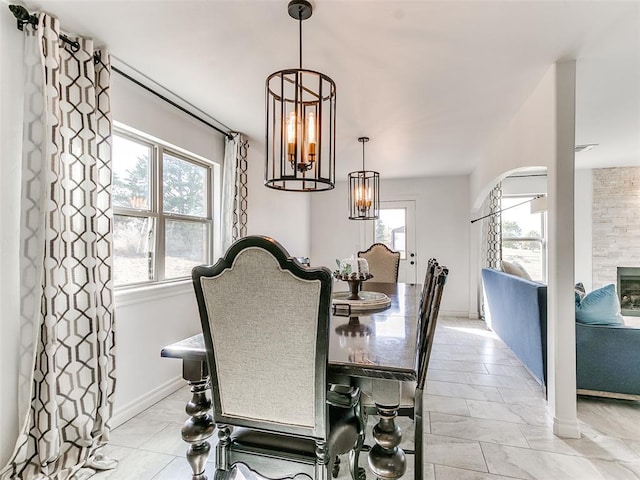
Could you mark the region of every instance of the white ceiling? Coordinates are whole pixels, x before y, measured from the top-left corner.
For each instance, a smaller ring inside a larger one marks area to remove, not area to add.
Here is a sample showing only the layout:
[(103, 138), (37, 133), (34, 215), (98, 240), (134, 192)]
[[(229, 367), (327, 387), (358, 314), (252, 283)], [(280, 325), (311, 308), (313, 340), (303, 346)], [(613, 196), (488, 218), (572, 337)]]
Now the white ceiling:
[[(337, 84), (337, 176), (360, 168), (362, 154), (358, 136), (370, 136), (366, 149), (367, 168), (378, 170), (384, 178), (471, 173), (484, 147), (508, 122), (551, 64), (560, 59), (577, 58), (577, 144), (598, 143), (600, 147), (576, 156), (577, 166), (640, 165), (640, 3), (625, 1), (439, 1), (315, 0), (313, 17), (303, 23), (303, 67), (327, 73)], [(287, 15), (287, 0), (129, 1), (86, 0), (76, 1), (43, 0), (24, 3), (32, 11), (43, 10), (58, 16), (65, 31), (89, 35), (106, 45), (113, 55), (232, 128), (248, 134), (255, 149), (264, 147), (264, 81), (272, 71), (298, 66), (298, 23)]]

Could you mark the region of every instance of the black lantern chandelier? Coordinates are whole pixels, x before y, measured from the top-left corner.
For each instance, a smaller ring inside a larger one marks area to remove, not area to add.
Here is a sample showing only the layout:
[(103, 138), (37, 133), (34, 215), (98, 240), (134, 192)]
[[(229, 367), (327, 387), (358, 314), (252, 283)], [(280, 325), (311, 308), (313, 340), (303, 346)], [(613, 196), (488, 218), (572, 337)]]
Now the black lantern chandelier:
[(288, 5), (289, 16), (299, 21), (299, 68), (283, 70), (271, 74), (266, 81), (266, 154), (265, 185), (271, 188), (290, 191), (318, 191), (334, 189), (335, 184), (335, 126), (336, 86), (332, 79), (321, 73), (302, 68), (302, 21), (311, 17), (312, 7), (307, 0), (292, 0)]
[(349, 183), (349, 219), (356, 220), (371, 220), (379, 218), (379, 188), (380, 176), (378, 172), (365, 170), (365, 143), (369, 141), (369, 137), (361, 137), (357, 140), (362, 143), (362, 170), (349, 173), (348, 177)]

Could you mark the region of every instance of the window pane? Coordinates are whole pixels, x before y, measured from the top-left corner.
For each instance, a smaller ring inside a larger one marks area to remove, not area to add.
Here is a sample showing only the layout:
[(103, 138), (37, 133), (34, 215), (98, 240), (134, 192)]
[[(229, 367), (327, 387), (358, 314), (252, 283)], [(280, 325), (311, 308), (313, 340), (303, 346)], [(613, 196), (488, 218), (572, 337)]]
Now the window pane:
[(207, 212), (206, 206), (207, 190), (207, 169), (203, 167), (165, 153), (163, 157), (163, 212), (205, 217)]
[(390, 249), (401, 252), (401, 259), (406, 259), (405, 250), (406, 250), (405, 241), (406, 211), (402, 208), (398, 209), (380, 209), (380, 218), (375, 221), (375, 242), (386, 244)]
[[(530, 213), (531, 208), (529, 200), (533, 200), (533, 197), (502, 197), (502, 209), (509, 208), (502, 212), (502, 234), (503, 238), (516, 237), (525, 237), (542, 238), (542, 224), (541, 213)], [(519, 205), (512, 208), (511, 207), (515, 205)]]
[(502, 258), (507, 261), (516, 262), (523, 266), (525, 270), (529, 273), (533, 280), (540, 281), (544, 281), (543, 274), (543, 266), (542, 241), (534, 240), (535, 241), (515, 240), (503, 240), (502, 247)]
[(152, 148), (148, 145), (121, 136), (113, 135), (113, 187), (112, 191), (114, 207), (127, 207), (146, 210), (150, 209), (150, 181), (151, 177), (150, 170), (152, 154)]
[(114, 215), (114, 282), (116, 286), (151, 281), (154, 277), (154, 266), (152, 252), (154, 242), (153, 227), (153, 219), (148, 217), (139, 217), (119, 215)]
[(208, 262), (208, 224), (167, 219), (165, 223), (165, 249), (166, 253), (165, 264), (165, 279), (171, 279), (190, 276), (191, 270), (194, 266), (203, 264)]

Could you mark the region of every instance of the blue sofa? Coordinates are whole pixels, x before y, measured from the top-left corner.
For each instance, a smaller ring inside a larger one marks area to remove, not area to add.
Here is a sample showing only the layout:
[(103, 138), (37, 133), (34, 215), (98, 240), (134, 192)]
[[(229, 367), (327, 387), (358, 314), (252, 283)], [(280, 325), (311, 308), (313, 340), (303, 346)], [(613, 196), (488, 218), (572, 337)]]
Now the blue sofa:
[[(542, 385), (546, 385), (547, 319), (547, 290), (545, 285), (496, 270), (484, 268), (482, 272), (483, 285), (487, 302), (490, 326)], [(640, 399), (640, 328), (617, 326), (583, 324), (576, 322), (576, 337), (577, 389), (579, 394), (624, 398)]]

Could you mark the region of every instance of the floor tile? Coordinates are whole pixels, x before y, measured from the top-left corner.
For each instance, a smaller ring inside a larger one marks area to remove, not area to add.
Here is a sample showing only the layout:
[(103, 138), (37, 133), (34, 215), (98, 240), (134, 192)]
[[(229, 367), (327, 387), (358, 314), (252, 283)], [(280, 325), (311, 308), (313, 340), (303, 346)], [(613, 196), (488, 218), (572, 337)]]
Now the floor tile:
[(488, 472), (479, 442), (468, 440), (431, 434), (427, 434), (424, 439), (425, 451), (424, 461), (435, 464), (463, 468), (484, 472)]
[(517, 405), (503, 403), (472, 400), (466, 400), (471, 417), (489, 419), (517, 423), (544, 426), (546, 426), (546, 410), (544, 407), (528, 406), (527, 408)]
[(479, 353), (477, 348), (473, 346), (465, 345), (461, 345), (444, 341), (437, 342), (434, 340), (433, 348), (432, 352), (451, 353), (456, 353), (471, 354), (475, 355)]
[(578, 406), (578, 418), (591, 426), (592, 428), (605, 435), (634, 440), (640, 439), (640, 402), (586, 397), (579, 397)]
[(546, 408), (546, 401), (542, 392), (530, 390), (528, 391), (511, 389), (501, 388), (497, 388), (504, 402), (504, 403), (521, 406), (522, 407), (537, 407)]
[(188, 416), (185, 411), (186, 405), (190, 398), (190, 393), (185, 391), (186, 395), (182, 400), (173, 396), (170, 398), (156, 404), (138, 415), (138, 419), (168, 423), (176, 423), (182, 425), (187, 420)]
[(428, 394), (478, 400), (494, 401), (499, 402), (503, 400), (497, 388), (491, 387), (472, 385), (467, 385), (459, 383), (444, 382), (438, 381), (427, 381), (426, 390)]
[(470, 417), (442, 414), (432, 412), (430, 416), (432, 434), (478, 441), (498, 443), (505, 445), (518, 446), (527, 448), (529, 446), (518, 425), (513, 423), (481, 419)]
[(445, 360), (430, 360), (428, 370), (438, 370), (458, 372), (468, 372), (485, 374), (489, 372), (484, 364), (476, 362), (469, 362)]
[[(185, 458), (176, 457), (156, 475), (151, 480), (170, 480), (189, 479), (193, 474), (192, 470)], [(207, 462), (205, 469), (205, 473), (209, 480), (213, 480), (215, 473), (215, 464), (212, 462)]]
[(489, 374), (496, 375), (512, 376), (516, 376), (525, 379), (531, 379), (531, 375), (525, 368), (521, 366), (505, 365), (491, 364), (483, 365), (487, 370)]
[(505, 388), (529, 391), (530, 387), (526, 380), (520, 377), (485, 374), (481, 374), (466, 372), (453, 372), (441, 370), (430, 370), (427, 375), (427, 381), (432, 380), (447, 382), (462, 383), (470, 385), (476, 385)]
[(137, 448), (152, 438), (156, 434), (165, 428), (169, 424), (151, 420), (137, 416), (112, 431), (111, 436), (111, 444), (121, 446)]
[[(181, 426), (177, 424), (167, 424), (164, 428), (139, 447), (139, 449), (177, 456), (184, 456), (189, 446), (190, 445), (182, 440), (181, 431)], [(214, 433), (214, 438), (217, 437)]]
[(582, 457), (545, 452), (535, 450), (488, 443), (480, 443), (486, 460), (489, 472), (502, 475), (534, 480), (566, 479), (595, 480), (607, 480), (592, 463), (590, 460)]
[(485, 363), (493, 364), (512, 365), (511, 359), (511, 355), (502, 351), (493, 353), (464, 353), (448, 352), (432, 351), (432, 358), (435, 358), (444, 360), (465, 361)]
[(470, 415), (466, 400), (462, 398), (449, 397), (429, 394), (427, 392), (423, 397), (423, 403), (424, 409), (431, 412), (452, 414), (457, 415), (464, 415), (468, 416)]
[(640, 479), (640, 464), (636, 463), (619, 462), (615, 462), (596, 459), (592, 459), (592, 463), (598, 470), (603, 477), (608, 480), (636, 480)]
[(175, 457), (158, 453), (139, 450), (130, 453), (120, 460), (117, 469), (101, 473), (90, 478), (94, 480), (151, 480), (171, 462), (175, 459)]
[(640, 463), (640, 455), (632, 448), (621, 439), (602, 435), (587, 435), (583, 433), (579, 439), (561, 438), (554, 435), (547, 427), (523, 426), (521, 430), (531, 448), (538, 450), (609, 460)]
[(506, 477), (489, 473), (485, 473), (440, 465), (435, 465), (435, 480), (509, 480), (514, 478), (512, 477)]

